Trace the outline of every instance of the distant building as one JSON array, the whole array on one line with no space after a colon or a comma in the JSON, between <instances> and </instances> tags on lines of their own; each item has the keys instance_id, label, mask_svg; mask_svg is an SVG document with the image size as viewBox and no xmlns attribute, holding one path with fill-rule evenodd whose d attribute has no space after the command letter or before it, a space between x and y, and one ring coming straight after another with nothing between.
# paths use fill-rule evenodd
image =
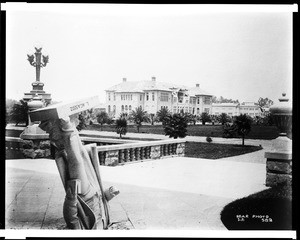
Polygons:
<instances>
[{"instance_id":1,"label":"distant building","mask_svg":"<svg viewBox=\"0 0 300 240\"><path fill-rule=\"evenodd\" d=\"M241 104L240 105L240 114L246 114L252 117L259 116L263 115L262 114L262 113L261 109L259 105L253 102L245 102Z\"/></svg>"},{"instance_id":2,"label":"distant building","mask_svg":"<svg viewBox=\"0 0 300 240\"><path fill-rule=\"evenodd\" d=\"M212 95L201 89L199 84L196 84L196 87L189 88L185 86L180 86L169 83L157 82L155 77L152 77L152 80L131 82L124 78L122 82L106 90L106 109L110 116L117 117L122 113L129 113L139 107L151 114L155 114L165 106L170 112L175 113L182 111L197 115L200 115L203 111L211 114L212 108Z\"/></svg>"},{"instance_id":3,"label":"distant building","mask_svg":"<svg viewBox=\"0 0 300 240\"><path fill-rule=\"evenodd\" d=\"M262 110L256 103L252 102L243 102L242 104L236 103L213 103L212 106L212 114L215 115L219 115L223 113L225 113L230 116L237 116L241 114L246 114L252 117L258 116L262 116L263 115L263 111Z\"/></svg>"},{"instance_id":4,"label":"distant building","mask_svg":"<svg viewBox=\"0 0 300 240\"><path fill-rule=\"evenodd\" d=\"M237 103L213 103L212 106L212 115L219 115L223 113L225 113L230 116L235 116L239 115L239 104Z\"/></svg>"}]
</instances>

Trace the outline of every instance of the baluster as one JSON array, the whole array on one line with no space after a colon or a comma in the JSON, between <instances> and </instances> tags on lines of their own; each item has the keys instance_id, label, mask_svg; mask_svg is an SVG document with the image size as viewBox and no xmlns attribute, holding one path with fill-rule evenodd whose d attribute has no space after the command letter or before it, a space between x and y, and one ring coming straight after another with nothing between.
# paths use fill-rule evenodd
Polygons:
<instances>
[{"instance_id":1,"label":"baluster","mask_svg":"<svg viewBox=\"0 0 300 240\"><path fill-rule=\"evenodd\" d=\"M144 149L142 146L140 149L140 159L143 160L144 158Z\"/></svg>"},{"instance_id":2,"label":"baluster","mask_svg":"<svg viewBox=\"0 0 300 240\"><path fill-rule=\"evenodd\" d=\"M121 163L122 163L123 155L123 150L119 150L118 158L118 162Z\"/></svg>"},{"instance_id":3,"label":"baluster","mask_svg":"<svg viewBox=\"0 0 300 240\"><path fill-rule=\"evenodd\" d=\"M98 154L100 165L103 165L104 157L103 156L103 152L99 152Z\"/></svg>"},{"instance_id":4,"label":"baluster","mask_svg":"<svg viewBox=\"0 0 300 240\"><path fill-rule=\"evenodd\" d=\"M130 153L130 161L134 161L134 149L130 148L132 149L129 149Z\"/></svg>"},{"instance_id":5,"label":"baluster","mask_svg":"<svg viewBox=\"0 0 300 240\"><path fill-rule=\"evenodd\" d=\"M124 161L127 162L129 158L129 154L128 149L124 149Z\"/></svg>"},{"instance_id":6,"label":"baluster","mask_svg":"<svg viewBox=\"0 0 300 240\"><path fill-rule=\"evenodd\" d=\"M163 156L166 156L167 154L167 152L166 145L163 145Z\"/></svg>"},{"instance_id":7,"label":"baluster","mask_svg":"<svg viewBox=\"0 0 300 240\"><path fill-rule=\"evenodd\" d=\"M160 148L160 157L164 156L163 155L163 145L161 145Z\"/></svg>"},{"instance_id":8,"label":"baluster","mask_svg":"<svg viewBox=\"0 0 300 240\"><path fill-rule=\"evenodd\" d=\"M146 147L145 150L145 157L146 159L150 159L151 147Z\"/></svg>"},{"instance_id":9,"label":"baluster","mask_svg":"<svg viewBox=\"0 0 300 240\"><path fill-rule=\"evenodd\" d=\"M171 145L169 143L167 146L167 151L168 155L171 155Z\"/></svg>"},{"instance_id":10,"label":"baluster","mask_svg":"<svg viewBox=\"0 0 300 240\"><path fill-rule=\"evenodd\" d=\"M136 148L134 149L135 153L135 160L140 160L140 155L139 157L140 153L140 149L138 148Z\"/></svg>"}]
</instances>

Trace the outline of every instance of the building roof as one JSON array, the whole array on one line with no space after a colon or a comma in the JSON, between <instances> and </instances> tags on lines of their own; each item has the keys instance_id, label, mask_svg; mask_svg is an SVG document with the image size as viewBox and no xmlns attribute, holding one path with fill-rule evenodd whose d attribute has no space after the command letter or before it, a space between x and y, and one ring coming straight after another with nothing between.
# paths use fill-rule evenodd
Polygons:
<instances>
[{"instance_id":1,"label":"building roof","mask_svg":"<svg viewBox=\"0 0 300 240\"><path fill-rule=\"evenodd\" d=\"M236 107L240 104L238 103L212 103L212 106L215 107Z\"/></svg>"},{"instance_id":2,"label":"building roof","mask_svg":"<svg viewBox=\"0 0 300 240\"><path fill-rule=\"evenodd\" d=\"M163 91L167 91L171 92L175 90L176 91L183 89L188 90L188 94L191 96L202 95L206 95L213 96L202 89L198 88L200 87L188 88L183 85L178 85L169 83L159 82L155 80L146 81L124 81L118 84L113 86L106 90L107 91L120 92L118 93L125 92L138 92L142 93L145 91L158 90Z\"/></svg>"},{"instance_id":3,"label":"building roof","mask_svg":"<svg viewBox=\"0 0 300 240\"><path fill-rule=\"evenodd\" d=\"M189 88L188 91L189 95L191 96L204 95L211 96L213 95L205 91L199 87L195 86L197 87Z\"/></svg>"}]
</instances>

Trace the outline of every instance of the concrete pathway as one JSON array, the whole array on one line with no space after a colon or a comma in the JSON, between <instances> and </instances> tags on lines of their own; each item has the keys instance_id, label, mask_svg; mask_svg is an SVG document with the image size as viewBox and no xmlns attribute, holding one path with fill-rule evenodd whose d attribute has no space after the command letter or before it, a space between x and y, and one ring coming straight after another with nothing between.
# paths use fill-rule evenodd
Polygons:
<instances>
[{"instance_id":1,"label":"concrete pathway","mask_svg":"<svg viewBox=\"0 0 300 240\"><path fill-rule=\"evenodd\" d=\"M122 192L110 202L111 213L113 225L110 229L141 229L154 230L165 229L182 230L186 229L201 230L224 230L225 228L220 220L220 213L224 206L234 200L265 189L265 164L234 161L196 159L196 158L175 157L114 167L101 166L101 172L106 188L113 184ZM58 174L54 160L45 159L6 160L6 228L29 229L64 229L65 225L62 215L62 207L64 196L64 190Z\"/></svg>"}]
</instances>

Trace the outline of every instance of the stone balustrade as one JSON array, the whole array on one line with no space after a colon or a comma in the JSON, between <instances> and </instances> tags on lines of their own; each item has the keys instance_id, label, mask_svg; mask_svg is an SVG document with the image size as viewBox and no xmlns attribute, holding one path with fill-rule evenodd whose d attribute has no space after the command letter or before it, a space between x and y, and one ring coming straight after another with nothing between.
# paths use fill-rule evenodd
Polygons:
<instances>
[{"instance_id":1,"label":"stone balustrade","mask_svg":"<svg viewBox=\"0 0 300 240\"><path fill-rule=\"evenodd\" d=\"M180 139L174 139L150 141L125 140L121 139L98 138L93 137L80 137L84 145L94 143L98 154L100 165L113 166L130 162L147 160L152 159L158 159L170 156L184 156L185 152L185 144L186 140ZM50 141L48 140L38 142L30 140L24 140L14 137L6 137L6 158L9 159L13 152L18 154L18 158L51 158Z\"/></svg>"},{"instance_id":2,"label":"stone balustrade","mask_svg":"<svg viewBox=\"0 0 300 240\"><path fill-rule=\"evenodd\" d=\"M141 141L133 143L129 143L107 146L92 146L94 152L97 152L100 165L114 166L131 162L162 158L166 157L175 156L184 156L185 152L185 144L186 140L180 139L169 139L171 140L145 141Z\"/></svg>"}]
</instances>

